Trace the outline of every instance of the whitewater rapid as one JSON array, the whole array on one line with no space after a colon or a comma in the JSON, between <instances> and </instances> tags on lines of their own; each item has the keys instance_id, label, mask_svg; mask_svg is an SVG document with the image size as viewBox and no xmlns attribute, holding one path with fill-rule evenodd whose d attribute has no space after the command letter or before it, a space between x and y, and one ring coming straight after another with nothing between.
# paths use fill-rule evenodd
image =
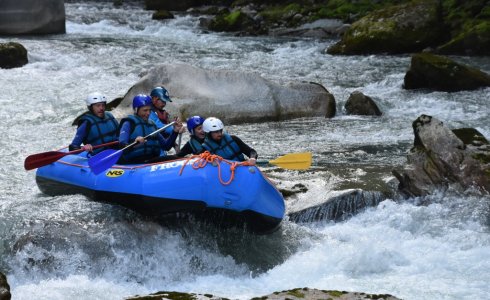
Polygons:
<instances>
[{"instance_id":1,"label":"whitewater rapid","mask_svg":"<svg viewBox=\"0 0 490 300\"><path fill-rule=\"evenodd\" d=\"M298 224L285 219L280 230L271 235L255 236L238 231L223 231L197 223L164 224L145 218L119 207L93 202L80 195L51 197L41 194L35 183L35 172L23 170L23 160L30 154L61 148L70 142L75 131L71 121L85 110L83 99L89 93L100 90L110 99L123 96L145 70L158 63L185 63L209 69L231 69L255 73L279 83L301 80L319 82L337 98L337 116L332 119L317 118L228 126L227 130L251 145L266 159L291 152L312 151L314 166L306 172L265 169L268 176L282 188L301 183L309 190L287 201L312 202L324 200L329 191L356 187L380 189L383 183L393 182L392 169L403 165L413 141L411 122L421 114L433 115L452 128L473 127L490 138L490 89L453 93L402 90L403 77L410 63L410 56L329 56L323 50L336 41L287 38L243 37L201 32L198 17L184 16L165 22L151 20L152 12L143 10L137 3L114 8L111 2L65 3L67 16L67 34L41 37L0 37L0 42L15 41L22 43L29 52L29 64L21 68L0 71L0 128L4 135L0 142L0 270L8 276L13 299L116 299L163 290L214 294L232 299L246 299L298 287L391 294L403 299L487 299L490 294L490 196L471 190L463 192L450 190L422 199L388 199L342 222L322 221ZM342 108L350 93L359 90L373 98L383 111L383 116L376 118L344 115ZM490 60L485 57L455 57L490 74Z\"/></svg>"}]
</instances>

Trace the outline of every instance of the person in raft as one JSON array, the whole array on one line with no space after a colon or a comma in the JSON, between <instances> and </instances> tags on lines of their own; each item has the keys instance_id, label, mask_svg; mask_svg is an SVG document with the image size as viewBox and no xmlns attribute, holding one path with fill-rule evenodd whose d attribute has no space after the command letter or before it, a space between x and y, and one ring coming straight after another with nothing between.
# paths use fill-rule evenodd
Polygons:
<instances>
[{"instance_id":1,"label":"person in raft","mask_svg":"<svg viewBox=\"0 0 490 300\"><path fill-rule=\"evenodd\" d=\"M150 92L151 102L151 110L149 118L156 124L158 128L160 128L170 123L170 115L165 109L167 102L172 102L168 92L165 88L161 87L156 87ZM174 128L170 127L164 131L163 135L166 137L170 135Z\"/></svg>"},{"instance_id":2,"label":"person in raft","mask_svg":"<svg viewBox=\"0 0 490 300\"><path fill-rule=\"evenodd\" d=\"M190 133L190 137L189 141L185 144L176 156L183 157L189 154L199 154L205 151L202 145L204 141L206 134L203 129L203 124L205 120L202 116L193 116L187 119L187 128Z\"/></svg>"},{"instance_id":3,"label":"person in raft","mask_svg":"<svg viewBox=\"0 0 490 300\"><path fill-rule=\"evenodd\" d=\"M208 117L203 123L203 130L205 131L206 135L203 145L203 148L213 154L218 155L228 160L243 161L248 161L251 165L255 165L258 156L256 151L244 143L241 139L234 135L230 135L222 131L225 129L222 121L214 117ZM244 154L250 159L245 159Z\"/></svg>"},{"instance_id":4,"label":"person in raft","mask_svg":"<svg viewBox=\"0 0 490 300\"><path fill-rule=\"evenodd\" d=\"M74 138L69 146L70 151L82 149L94 155L111 147L102 147L95 149L92 147L99 145L112 142L117 141L117 133L118 123L111 113L106 112L106 105L107 101L105 96L98 92L88 95L85 100L88 110L78 119L78 127ZM84 146L80 146L83 142Z\"/></svg>"},{"instance_id":5,"label":"person in raft","mask_svg":"<svg viewBox=\"0 0 490 300\"><path fill-rule=\"evenodd\" d=\"M152 89L150 95L152 104L151 105L151 110L149 118L160 128L170 123L170 115L165 109L167 102L172 102L168 91L163 87L159 86ZM161 133L166 139L170 136L173 130L173 126L170 126ZM174 148L176 153L180 153L180 145L175 144L173 148ZM178 133L182 134L185 130L183 127L182 130ZM161 155L166 155L165 151L162 151Z\"/></svg>"},{"instance_id":6,"label":"person in raft","mask_svg":"<svg viewBox=\"0 0 490 300\"><path fill-rule=\"evenodd\" d=\"M164 138L161 133L157 133L145 139L144 137L150 134L158 129L155 123L149 119L151 108L151 98L147 95L139 94L134 97L132 105L134 110L134 114L122 119L120 124L119 143L121 148L136 141L138 144L126 150L122 155L118 162L120 164L150 163L174 159L175 156L166 155L160 156L161 150L167 151L172 148L175 143L178 133L183 127L182 123L177 119L174 124L173 130L168 138Z\"/></svg>"}]
</instances>

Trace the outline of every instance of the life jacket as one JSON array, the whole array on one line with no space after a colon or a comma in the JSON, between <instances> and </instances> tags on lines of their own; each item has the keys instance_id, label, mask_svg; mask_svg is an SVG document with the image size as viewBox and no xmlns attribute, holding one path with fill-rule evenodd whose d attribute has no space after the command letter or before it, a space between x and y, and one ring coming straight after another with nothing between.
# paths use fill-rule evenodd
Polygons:
<instances>
[{"instance_id":1,"label":"life jacket","mask_svg":"<svg viewBox=\"0 0 490 300\"><path fill-rule=\"evenodd\" d=\"M167 111L163 109L163 110L158 109L154 106L152 104L151 108L156 114L159 120L165 125L169 123L169 117L170 117L168 112Z\"/></svg>"},{"instance_id":2,"label":"life jacket","mask_svg":"<svg viewBox=\"0 0 490 300\"><path fill-rule=\"evenodd\" d=\"M127 151L123 152L122 156L124 160L128 162L135 161L141 161L155 157L159 157L161 148L156 134L147 138L147 141L143 144L136 145ZM140 136L144 137L157 130L158 128L152 120L144 121L141 117L134 115L129 115L129 116L121 120L121 127L124 122L129 121L131 125L131 131L129 139L130 143L134 142L137 137Z\"/></svg>"},{"instance_id":3,"label":"life jacket","mask_svg":"<svg viewBox=\"0 0 490 300\"><path fill-rule=\"evenodd\" d=\"M117 135L118 123L111 113L105 111L104 118L100 118L90 112L88 112L82 115L78 122L79 127L83 122L87 121L86 133L85 137L83 141L84 144L90 144L94 146L115 141L117 140ZM106 148L103 147L93 150L93 154L100 152Z\"/></svg>"},{"instance_id":4,"label":"life jacket","mask_svg":"<svg viewBox=\"0 0 490 300\"><path fill-rule=\"evenodd\" d=\"M195 136L191 135L189 142L190 147L191 147L193 155L194 154L198 154L202 152L203 152L204 148L203 149L202 141L199 141Z\"/></svg>"},{"instance_id":5,"label":"life jacket","mask_svg":"<svg viewBox=\"0 0 490 300\"><path fill-rule=\"evenodd\" d=\"M242 153L237 143L233 140L231 136L225 133L224 132L222 138L219 144L207 135L202 146L212 154L219 155L225 159L230 160L245 161L245 158Z\"/></svg>"}]
</instances>

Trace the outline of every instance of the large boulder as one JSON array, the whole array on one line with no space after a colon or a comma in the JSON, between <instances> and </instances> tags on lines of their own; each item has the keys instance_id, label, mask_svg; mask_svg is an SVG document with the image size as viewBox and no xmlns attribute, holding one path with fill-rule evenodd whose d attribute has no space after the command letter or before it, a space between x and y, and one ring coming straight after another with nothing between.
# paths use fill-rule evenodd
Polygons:
<instances>
[{"instance_id":1,"label":"large boulder","mask_svg":"<svg viewBox=\"0 0 490 300\"><path fill-rule=\"evenodd\" d=\"M438 190L446 188L450 185L464 189L475 187L484 191L490 191L490 146L486 138L477 131L473 129L458 130L452 131L439 120L431 116L421 115L412 124L415 136L414 145L407 157L408 163L402 171L392 170L399 183L398 189L404 196L423 196L431 194Z\"/></svg>"},{"instance_id":2,"label":"large boulder","mask_svg":"<svg viewBox=\"0 0 490 300\"><path fill-rule=\"evenodd\" d=\"M348 55L386 53L390 54L407 53L419 51L425 48L438 45L445 36L443 33L443 23L440 17L440 8L437 1L431 0L429 1L415 1L405 4L390 7L373 12L357 21L348 29L339 42L327 49L327 53L332 54L344 54Z\"/></svg>"},{"instance_id":3,"label":"large boulder","mask_svg":"<svg viewBox=\"0 0 490 300\"><path fill-rule=\"evenodd\" d=\"M21 1L15 0L2 0L0 3L0 34L7 35L32 34L54 34L66 32L65 21L65 9L63 0L45 0L41 1L33 0L25 0Z\"/></svg>"},{"instance_id":4,"label":"large boulder","mask_svg":"<svg viewBox=\"0 0 490 300\"><path fill-rule=\"evenodd\" d=\"M6 68L4 69L20 67L28 63L28 58L26 49L22 44L14 42L7 43L0 43L0 68Z\"/></svg>"},{"instance_id":5,"label":"large boulder","mask_svg":"<svg viewBox=\"0 0 490 300\"><path fill-rule=\"evenodd\" d=\"M285 120L292 118L317 116L326 117L333 117L335 113L335 99L324 87L319 84L308 82L291 82L285 86L269 81L254 73L248 73L230 70L208 70L185 64L162 64L151 69L133 86L129 90L122 100L112 112L119 118L132 113L132 98L139 93L149 94L152 88L161 85L168 89L173 102L167 106L170 112L184 118L194 115L213 116L220 118L226 123L236 123Z\"/></svg>"},{"instance_id":6,"label":"large boulder","mask_svg":"<svg viewBox=\"0 0 490 300\"><path fill-rule=\"evenodd\" d=\"M404 89L416 89L425 88L440 91L453 92L465 90L472 90L484 87L490 86L490 75L487 74L475 68L460 64L446 57L427 53L417 53L412 56L410 68L407 72L404 79Z\"/></svg>"}]
</instances>

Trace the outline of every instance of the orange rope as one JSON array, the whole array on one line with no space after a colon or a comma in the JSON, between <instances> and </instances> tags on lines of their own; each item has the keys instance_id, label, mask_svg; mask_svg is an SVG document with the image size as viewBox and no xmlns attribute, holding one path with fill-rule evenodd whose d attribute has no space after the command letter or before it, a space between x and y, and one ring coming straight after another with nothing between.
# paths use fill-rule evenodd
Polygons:
<instances>
[{"instance_id":1,"label":"orange rope","mask_svg":"<svg viewBox=\"0 0 490 300\"><path fill-rule=\"evenodd\" d=\"M179 173L179 177L181 175L188 162L195 158L199 158L192 163L192 167L195 171L200 168L203 168L209 163L217 162L218 170L218 175L220 183L224 185L229 185L233 180L235 175L235 171L237 167L242 166L252 166L248 161L241 162L231 161L226 160L219 156L206 151L203 153L198 155L193 155L188 158L182 167ZM231 176L228 181L223 181L221 174L221 162L224 162L230 165Z\"/></svg>"}]
</instances>

